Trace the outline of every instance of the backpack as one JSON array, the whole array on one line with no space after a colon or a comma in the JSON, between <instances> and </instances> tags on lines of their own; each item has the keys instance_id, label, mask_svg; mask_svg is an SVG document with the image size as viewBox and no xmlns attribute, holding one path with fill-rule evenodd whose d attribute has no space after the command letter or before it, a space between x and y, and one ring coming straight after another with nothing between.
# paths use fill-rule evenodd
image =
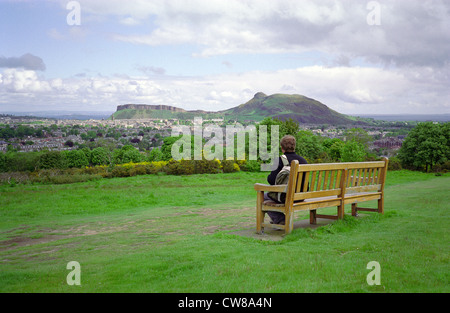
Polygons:
<instances>
[{"instance_id":1,"label":"backpack","mask_svg":"<svg viewBox=\"0 0 450 313\"><path fill-rule=\"evenodd\" d=\"M281 159L283 163L283 167L277 175L275 181L275 185L281 185L288 184L290 172L290 165L287 159L286 155L281 155ZM275 201L280 203L284 203L286 198L286 192L287 186L284 192L270 192L268 193L268 197Z\"/></svg>"}]
</instances>

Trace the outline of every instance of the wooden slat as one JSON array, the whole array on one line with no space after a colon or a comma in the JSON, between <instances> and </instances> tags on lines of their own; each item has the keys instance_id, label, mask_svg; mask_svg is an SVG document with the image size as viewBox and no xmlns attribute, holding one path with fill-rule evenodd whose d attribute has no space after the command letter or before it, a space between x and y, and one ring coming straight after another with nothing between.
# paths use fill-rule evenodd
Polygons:
<instances>
[{"instance_id":1,"label":"wooden slat","mask_svg":"<svg viewBox=\"0 0 450 313\"><path fill-rule=\"evenodd\" d=\"M360 193L363 192L371 192L378 191L381 189L381 185L379 184L377 185L370 185L364 186L350 187L346 189L346 194Z\"/></svg>"},{"instance_id":2,"label":"wooden slat","mask_svg":"<svg viewBox=\"0 0 450 313\"><path fill-rule=\"evenodd\" d=\"M376 169L369 169L368 174L367 186L368 185L372 185L373 183L373 174L375 170Z\"/></svg>"},{"instance_id":3,"label":"wooden slat","mask_svg":"<svg viewBox=\"0 0 450 313\"><path fill-rule=\"evenodd\" d=\"M278 192L284 192L287 185L270 185L257 183L255 184L254 185L254 189L257 191L264 191L271 192L269 191Z\"/></svg>"},{"instance_id":4,"label":"wooden slat","mask_svg":"<svg viewBox=\"0 0 450 313\"><path fill-rule=\"evenodd\" d=\"M305 172L304 183L302 192L306 192L308 191L309 181L309 172Z\"/></svg>"},{"instance_id":5,"label":"wooden slat","mask_svg":"<svg viewBox=\"0 0 450 313\"><path fill-rule=\"evenodd\" d=\"M322 181L323 171L319 171L319 173L318 177L316 190L318 191L322 190Z\"/></svg>"},{"instance_id":6,"label":"wooden slat","mask_svg":"<svg viewBox=\"0 0 450 313\"><path fill-rule=\"evenodd\" d=\"M366 193L368 194L360 195L356 195L358 196L351 194L346 196L344 202L344 204L357 203L362 202L375 200L379 200L381 197L381 193Z\"/></svg>"},{"instance_id":7,"label":"wooden slat","mask_svg":"<svg viewBox=\"0 0 450 313\"><path fill-rule=\"evenodd\" d=\"M330 163L308 164L303 164L299 166L299 171L304 172L312 171L327 170L341 170L346 169L365 168L369 168L384 167L385 163L384 161L375 161L371 162L357 162L335 163Z\"/></svg>"},{"instance_id":8,"label":"wooden slat","mask_svg":"<svg viewBox=\"0 0 450 313\"><path fill-rule=\"evenodd\" d=\"M335 187L335 182L334 177L336 172L337 171L333 170L331 172L330 182L329 189L334 189Z\"/></svg>"},{"instance_id":9,"label":"wooden slat","mask_svg":"<svg viewBox=\"0 0 450 313\"><path fill-rule=\"evenodd\" d=\"M312 198L318 198L323 197L336 196L340 194L342 190L338 189L333 189L331 190L326 190L300 193L296 193L294 196L294 201L295 201Z\"/></svg>"},{"instance_id":10,"label":"wooden slat","mask_svg":"<svg viewBox=\"0 0 450 313\"><path fill-rule=\"evenodd\" d=\"M365 211L374 212L378 212L378 209L370 208L365 208L357 207L357 209L356 207L357 211Z\"/></svg>"},{"instance_id":11,"label":"wooden slat","mask_svg":"<svg viewBox=\"0 0 450 313\"><path fill-rule=\"evenodd\" d=\"M310 191L316 191L315 187L316 173L315 171L311 171L311 180Z\"/></svg>"},{"instance_id":12,"label":"wooden slat","mask_svg":"<svg viewBox=\"0 0 450 313\"><path fill-rule=\"evenodd\" d=\"M350 170L354 172L351 174L349 171L349 175L352 175L351 178L352 176L352 182L350 186L346 186L349 187L356 186L358 177L359 176L358 169L352 169L354 170Z\"/></svg>"},{"instance_id":13,"label":"wooden slat","mask_svg":"<svg viewBox=\"0 0 450 313\"><path fill-rule=\"evenodd\" d=\"M300 188L301 190L301 185L303 177L306 174L303 172L299 172L297 176L298 176L297 179L297 183L295 191L297 193L301 191Z\"/></svg>"},{"instance_id":14,"label":"wooden slat","mask_svg":"<svg viewBox=\"0 0 450 313\"><path fill-rule=\"evenodd\" d=\"M316 214L315 217L317 218L321 218L330 219L337 220L338 218L338 216L332 215L326 215L320 214Z\"/></svg>"},{"instance_id":15,"label":"wooden slat","mask_svg":"<svg viewBox=\"0 0 450 313\"><path fill-rule=\"evenodd\" d=\"M376 184L380 184L381 175L380 174L382 170L382 168L378 168L377 171Z\"/></svg>"},{"instance_id":16,"label":"wooden slat","mask_svg":"<svg viewBox=\"0 0 450 313\"><path fill-rule=\"evenodd\" d=\"M338 188L342 187L340 185L341 180L342 170L337 170L337 173L335 183L335 187L333 188Z\"/></svg>"},{"instance_id":17,"label":"wooden slat","mask_svg":"<svg viewBox=\"0 0 450 313\"><path fill-rule=\"evenodd\" d=\"M328 190L329 188L329 172L331 171L325 171L324 182L323 187L322 185L322 190Z\"/></svg>"},{"instance_id":18,"label":"wooden slat","mask_svg":"<svg viewBox=\"0 0 450 313\"><path fill-rule=\"evenodd\" d=\"M362 180L361 182L361 186L365 186L366 185L367 173L368 175L367 171L370 169L364 169L363 172L361 180Z\"/></svg>"},{"instance_id":19,"label":"wooden slat","mask_svg":"<svg viewBox=\"0 0 450 313\"><path fill-rule=\"evenodd\" d=\"M294 211L311 210L322 208L330 207L334 207L340 205L341 201L340 199L334 199L336 200L320 201L316 201L310 202L312 203L306 202L294 203L294 208L293 206Z\"/></svg>"}]
</instances>

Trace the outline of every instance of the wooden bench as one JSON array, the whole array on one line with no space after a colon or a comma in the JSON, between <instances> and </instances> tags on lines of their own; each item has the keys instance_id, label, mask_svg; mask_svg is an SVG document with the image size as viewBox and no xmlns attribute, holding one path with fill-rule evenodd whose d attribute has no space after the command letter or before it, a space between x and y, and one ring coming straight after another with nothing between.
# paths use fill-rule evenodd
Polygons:
<instances>
[{"instance_id":1,"label":"wooden bench","mask_svg":"<svg viewBox=\"0 0 450 313\"><path fill-rule=\"evenodd\" d=\"M286 235L293 230L293 217L295 211L310 211L310 224L316 224L316 218L340 219L344 217L344 207L348 204L352 205L352 215L356 216L358 211L368 211L384 213L384 188L388 162L388 158L383 158L382 161L366 162L333 163L315 164L305 164L299 165L297 160L292 161L289 179L286 189L286 185L275 185L255 184L253 188L257 191L256 220L256 227L257 233L262 233L265 227L272 227L285 230ZM285 213L285 225L264 223L265 213L269 211ZM269 200L264 200L264 192L282 192L286 190L286 199L285 204L279 204ZM329 215L317 214L316 209L337 206L337 215ZM377 199L378 205L377 209L358 207L359 203Z\"/></svg>"}]
</instances>

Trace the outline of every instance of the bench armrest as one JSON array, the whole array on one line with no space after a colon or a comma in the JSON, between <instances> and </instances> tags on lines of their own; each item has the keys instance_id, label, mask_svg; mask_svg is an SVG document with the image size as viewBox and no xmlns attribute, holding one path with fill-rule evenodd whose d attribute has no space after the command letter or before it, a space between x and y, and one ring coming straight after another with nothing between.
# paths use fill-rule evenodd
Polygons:
<instances>
[{"instance_id":1,"label":"bench armrest","mask_svg":"<svg viewBox=\"0 0 450 313\"><path fill-rule=\"evenodd\" d=\"M257 191L277 192L285 192L286 190L286 186L288 185L270 185L257 183L254 185L254 189Z\"/></svg>"}]
</instances>

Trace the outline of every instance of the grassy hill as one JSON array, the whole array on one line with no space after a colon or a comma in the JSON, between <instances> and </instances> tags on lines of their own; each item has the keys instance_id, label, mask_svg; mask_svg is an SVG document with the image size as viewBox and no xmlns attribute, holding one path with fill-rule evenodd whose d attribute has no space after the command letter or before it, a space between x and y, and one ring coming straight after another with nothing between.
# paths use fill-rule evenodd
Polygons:
<instances>
[{"instance_id":1,"label":"grassy hill","mask_svg":"<svg viewBox=\"0 0 450 313\"><path fill-rule=\"evenodd\" d=\"M195 117L201 117L207 119L217 118L218 114L216 113L209 113L202 111L195 111L177 112L166 110L144 109L126 109L117 111L111 116L115 119L172 119L191 120Z\"/></svg>"},{"instance_id":2,"label":"grassy hill","mask_svg":"<svg viewBox=\"0 0 450 313\"><path fill-rule=\"evenodd\" d=\"M259 121L267 117L277 118L284 120L291 118L301 123L324 124L339 124L354 123L355 121L346 116L328 108L327 106L316 100L300 95L276 94L268 96L261 92L259 92L249 101L234 108L222 112L226 116L241 120L252 120Z\"/></svg>"},{"instance_id":3,"label":"grassy hill","mask_svg":"<svg viewBox=\"0 0 450 313\"><path fill-rule=\"evenodd\" d=\"M188 111L180 112L165 110L145 109L127 109L119 110L112 115L116 119L139 119L150 118L173 119L192 119L195 117L201 117L204 119L223 118L226 120L235 120L240 122L251 121L258 122L262 120L266 117L278 118L282 120L290 118L301 123L320 124L329 124L336 125L349 123L354 124L359 122L354 117L350 117L332 110L327 106L316 100L300 95L276 94L268 96L259 91L252 99L245 103L233 108L226 110L217 112L195 111Z\"/></svg>"}]
</instances>

